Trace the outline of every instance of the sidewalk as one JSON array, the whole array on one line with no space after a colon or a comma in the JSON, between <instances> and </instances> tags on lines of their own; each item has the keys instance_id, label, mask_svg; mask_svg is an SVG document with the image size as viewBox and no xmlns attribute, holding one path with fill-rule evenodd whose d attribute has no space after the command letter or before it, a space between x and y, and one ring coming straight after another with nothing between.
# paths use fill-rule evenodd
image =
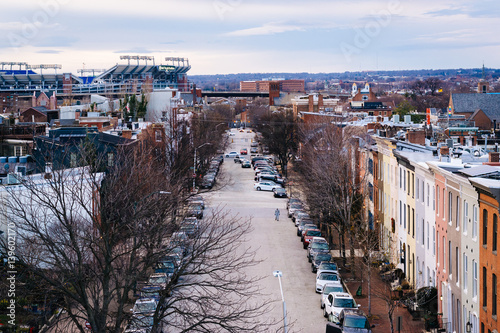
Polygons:
<instances>
[{"instance_id":1,"label":"sidewalk","mask_svg":"<svg viewBox=\"0 0 500 333\"><path fill-rule=\"evenodd\" d=\"M359 267L356 271L356 277L353 271L347 272L344 268L340 271L343 281L355 299L357 303L362 305L360 309L368 315L368 287L366 271L367 267L363 265L358 266L364 266L363 273ZM372 329L372 333L391 333L388 312L388 306L386 301L378 297L372 293L371 302L371 315L370 324L376 326ZM409 312L406 308L400 306L394 310L393 317L394 332L409 333L418 333L425 332L425 325L423 320L414 320ZM372 272L371 277L371 286L372 290L384 290L386 283L381 278L377 268L371 268ZM401 331L398 331L398 317L401 316L402 322L402 326ZM356 292L361 284L362 286L362 296L356 296ZM337 262L342 269L342 260L338 257ZM363 274L364 283L361 283L361 275ZM356 259L361 261L361 258Z\"/></svg>"}]
</instances>

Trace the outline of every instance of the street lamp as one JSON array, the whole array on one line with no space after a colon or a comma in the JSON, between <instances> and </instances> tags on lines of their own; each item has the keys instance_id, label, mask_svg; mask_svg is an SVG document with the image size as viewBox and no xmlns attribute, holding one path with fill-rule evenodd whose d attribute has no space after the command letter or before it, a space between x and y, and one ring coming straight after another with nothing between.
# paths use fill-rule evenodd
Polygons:
<instances>
[{"instance_id":1,"label":"street lamp","mask_svg":"<svg viewBox=\"0 0 500 333\"><path fill-rule=\"evenodd\" d=\"M278 270L272 272L274 277L278 277L280 288L283 305L283 311L284 329L284 333L288 333L287 321L286 310L286 304L284 298L282 287L281 279L282 275L282 272Z\"/></svg>"},{"instance_id":2,"label":"street lamp","mask_svg":"<svg viewBox=\"0 0 500 333\"><path fill-rule=\"evenodd\" d=\"M472 332L472 328L473 326L471 322L469 320L466 324L466 331L467 333L471 333Z\"/></svg>"},{"instance_id":3,"label":"street lamp","mask_svg":"<svg viewBox=\"0 0 500 333\"><path fill-rule=\"evenodd\" d=\"M195 185L196 179L196 155L197 149L198 149L206 145L211 145L211 143L205 143L195 148L194 153L193 171L193 185L192 190L193 194L195 191L196 183Z\"/></svg>"},{"instance_id":4,"label":"street lamp","mask_svg":"<svg viewBox=\"0 0 500 333\"><path fill-rule=\"evenodd\" d=\"M215 126L215 130L217 131L218 126L226 124L225 122L222 122L220 123Z\"/></svg>"}]
</instances>

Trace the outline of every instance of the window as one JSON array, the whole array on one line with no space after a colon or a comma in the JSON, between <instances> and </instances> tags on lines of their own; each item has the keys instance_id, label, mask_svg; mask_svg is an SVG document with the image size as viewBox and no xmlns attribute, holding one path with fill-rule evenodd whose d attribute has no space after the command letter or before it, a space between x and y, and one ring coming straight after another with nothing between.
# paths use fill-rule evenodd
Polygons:
<instances>
[{"instance_id":1,"label":"window","mask_svg":"<svg viewBox=\"0 0 500 333\"><path fill-rule=\"evenodd\" d=\"M437 187L437 194L436 199L437 207L436 214L439 216L440 199L440 193L439 184Z\"/></svg>"},{"instance_id":2,"label":"window","mask_svg":"<svg viewBox=\"0 0 500 333\"><path fill-rule=\"evenodd\" d=\"M161 130L156 130L155 133L155 141L157 142L161 142L162 140L162 135Z\"/></svg>"},{"instance_id":3,"label":"window","mask_svg":"<svg viewBox=\"0 0 500 333\"><path fill-rule=\"evenodd\" d=\"M446 271L446 241L444 235L442 238L442 257L443 271Z\"/></svg>"},{"instance_id":4,"label":"window","mask_svg":"<svg viewBox=\"0 0 500 333\"><path fill-rule=\"evenodd\" d=\"M415 238L415 211L413 207L412 210L412 238Z\"/></svg>"},{"instance_id":5,"label":"window","mask_svg":"<svg viewBox=\"0 0 500 333\"><path fill-rule=\"evenodd\" d=\"M422 202L424 203L425 201L425 197L424 199L425 195L425 192L424 194L425 190L424 182L422 179L422 184L421 188L422 196L421 194L422 198Z\"/></svg>"},{"instance_id":6,"label":"window","mask_svg":"<svg viewBox=\"0 0 500 333\"><path fill-rule=\"evenodd\" d=\"M110 167L114 165L114 154L112 153L108 153L107 156L107 163L108 161L107 165Z\"/></svg>"},{"instance_id":7,"label":"window","mask_svg":"<svg viewBox=\"0 0 500 333\"><path fill-rule=\"evenodd\" d=\"M407 194L410 195L410 171L407 171L407 179L408 183L407 188Z\"/></svg>"},{"instance_id":8,"label":"window","mask_svg":"<svg viewBox=\"0 0 500 333\"><path fill-rule=\"evenodd\" d=\"M433 201L433 205L432 207L434 212L436 209L436 202L435 187L433 187L432 199Z\"/></svg>"},{"instance_id":9,"label":"window","mask_svg":"<svg viewBox=\"0 0 500 333\"><path fill-rule=\"evenodd\" d=\"M457 230L459 229L460 225L460 199L458 195L456 198L456 226Z\"/></svg>"},{"instance_id":10,"label":"window","mask_svg":"<svg viewBox=\"0 0 500 333\"><path fill-rule=\"evenodd\" d=\"M466 290L468 289L468 259L466 253L463 253L463 289Z\"/></svg>"},{"instance_id":11,"label":"window","mask_svg":"<svg viewBox=\"0 0 500 333\"><path fill-rule=\"evenodd\" d=\"M492 311L492 316L496 316L497 314L497 279L496 274L492 274Z\"/></svg>"},{"instance_id":12,"label":"window","mask_svg":"<svg viewBox=\"0 0 500 333\"><path fill-rule=\"evenodd\" d=\"M478 207L475 205L473 205L473 220L472 235L473 239L477 237L478 219Z\"/></svg>"},{"instance_id":13,"label":"window","mask_svg":"<svg viewBox=\"0 0 500 333\"><path fill-rule=\"evenodd\" d=\"M453 195L452 192L448 192L448 221L451 225L452 219L452 199Z\"/></svg>"},{"instance_id":14,"label":"window","mask_svg":"<svg viewBox=\"0 0 500 333\"><path fill-rule=\"evenodd\" d=\"M406 172L403 171L403 190L406 191Z\"/></svg>"},{"instance_id":15,"label":"window","mask_svg":"<svg viewBox=\"0 0 500 333\"><path fill-rule=\"evenodd\" d=\"M492 251L495 252L497 251L497 214L494 214L493 217L493 231L492 238L493 236L492 243Z\"/></svg>"},{"instance_id":16,"label":"window","mask_svg":"<svg viewBox=\"0 0 500 333\"><path fill-rule=\"evenodd\" d=\"M77 157L75 153L71 153L70 156L70 166L71 168L75 168L77 165Z\"/></svg>"},{"instance_id":17,"label":"window","mask_svg":"<svg viewBox=\"0 0 500 333\"><path fill-rule=\"evenodd\" d=\"M427 206L429 207L430 203L429 196L430 196L429 192L430 194L430 186L428 182L427 187Z\"/></svg>"},{"instance_id":18,"label":"window","mask_svg":"<svg viewBox=\"0 0 500 333\"><path fill-rule=\"evenodd\" d=\"M422 228L422 245L426 246L425 245L425 221L426 220L422 219L421 230ZM427 243L428 241L428 236L427 238Z\"/></svg>"},{"instance_id":19,"label":"window","mask_svg":"<svg viewBox=\"0 0 500 333\"><path fill-rule=\"evenodd\" d=\"M448 270L451 277L452 275L452 248L451 241L448 241Z\"/></svg>"},{"instance_id":20,"label":"window","mask_svg":"<svg viewBox=\"0 0 500 333\"><path fill-rule=\"evenodd\" d=\"M433 240L433 254L435 257L436 253L436 236L435 229L434 225L432 230ZM429 223L427 223L428 225L429 227ZM429 246L429 241L428 244Z\"/></svg>"},{"instance_id":21,"label":"window","mask_svg":"<svg viewBox=\"0 0 500 333\"><path fill-rule=\"evenodd\" d=\"M416 186L416 197L418 201L420 197L419 194L419 184L420 182L418 178L417 177Z\"/></svg>"},{"instance_id":22,"label":"window","mask_svg":"<svg viewBox=\"0 0 500 333\"><path fill-rule=\"evenodd\" d=\"M456 261L456 274L457 286L459 282L459 275L460 277L459 272L460 274L459 269L459 249L460 248L456 247L455 255Z\"/></svg>"},{"instance_id":23,"label":"window","mask_svg":"<svg viewBox=\"0 0 500 333\"><path fill-rule=\"evenodd\" d=\"M467 227L468 221L468 202L464 200L463 205L463 233L466 234L468 234L467 233L468 225Z\"/></svg>"},{"instance_id":24,"label":"window","mask_svg":"<svg viewBox=\"0 0 500 333\"><path fill-rule=\"evenodd\" d=\"M483 279L482 283L483 285L483 292L482 296L483 300L482 304L485 309L487 306L487 296L488 298L487 289L487 271L486 267L483 267L482 277Z\"/></svg>"},{"instance_id":25,"label":"window","mask_svg":"<svg viewBox=\"0 0 500 333\"><path fill-rule=\"evenodd\" d=\"M483 246L487 246L487 233L488 217L488 213L486 209L483 209L483 243L482 241Z\"/></svg>"},{"instance_id":26,"label":"window","mask_svg":"<svg viewBox=\"0 0 500 333\"><path fill-rule=\"evenodd\" d=\"M445 200L446 200L445 197L445 190L443 187L442 195L442 199L443 209L442 207L443 220L445 220L446 203Z\"/></svg>"},{"instance_id":27,"label":"window","mask_svg":"<svg viewBox=\"0 0 500 333\"><path fill-rule=\"evenodd\" d=\"M400 173L399 176L399 183L401 189L402 187L402 178L403 180L402 174L402 170L403 169L399 168Z\"/></svg>"},{"instance_id":28,"label":"window","mask_svg":"<svg viewBox=\"0 0 500 333\"><path fill-rule=\"evenodd\" d=\"M402 203L403 202L399 201L400 214L399 215L400 219L399 220L401 226L402 224L403 217L402 214Z\"/></svg>"},{"instance_id":29,"label":"window","mask_svg":"<svg viewBox=\"0 0 500 333\"><path fill-rule=\"evenodd\" d=\"M473 279L472 294L473 298L477 297L478 287L478 264L474 259L472 262L472 271Z\"/></svg>"},{"instance_id":30,"label":"window","mask_svg":"<svg viewBox=\"0 0 500 333\"><path fill-rule=\"evenodd\" d=\"M436 254L436 252L439 254L439 231L437 231L437 236L436 236L438 240L438 243L436 244L435 245L435 250L434 254ZM438 255L436 259L437 259L437 266L440 266L440 256ZM433 231L434 229L436 227L433 227Z\"/></svg>"},{"instance_id":31,"label":"window","mask_svg":"<svg viewBox=\"0 0 500 333\"><path fill-rule=\"evenodd\" d=\"M412 198L414 198L415 194L415 184L414 173L411 174L412 178L412 183L411 181L412 189Z\"/></svg>"},{"instance_id":32,"label":"window","mask_svg":"<svg viewBox=\"0 0 500 333\"><path fill-rule=\"evenodd\" d=\"M404 204L403 207L404 211L403 209L404 214L403 219L403 226L405 230L406 228L406 204Z\"/></svg>"}]
</instances>

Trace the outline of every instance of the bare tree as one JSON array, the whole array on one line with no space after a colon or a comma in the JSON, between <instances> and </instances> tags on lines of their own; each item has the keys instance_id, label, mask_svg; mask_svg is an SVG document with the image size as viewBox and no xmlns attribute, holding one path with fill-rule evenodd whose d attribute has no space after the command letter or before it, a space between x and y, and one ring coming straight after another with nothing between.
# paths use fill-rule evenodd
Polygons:
<instances>
[{"instance_id":1,"label":"bare tree","mask_svg":"<svg viewBox=\"0 0 500 333\"><path fill-rule=\"evenodd\" d=\"M77 158L83 166L77 169L61 168L42 175L23 177L19 186L6 188L8 199L4 204L3 217L14 224L17 232L16 254L22 270L51 288L51 297L59 308L64 309L65 314L58 316L49 325L53 332L85 331L84 322L88 321L94 332L121 332L131 316L130 310L138 284L149 276L159 259L172 253L179 244L169 240L172 233L178 229L182 202L186 196L182 190L182 180L173 179L161 159L144 146L117 152L112 164L95 150L81 147ZM220 332L265 331L268 324L259 322L259 316L267 310L267 301L258 301L259 290L256 283L244 274L244 269L256 263L253 252L241 246L250 227L246 221L229 216L220 209L215 209L209 218L202 222L198 236L182 246L187 252L172 278L160 293L160 301L153 319L152 332L161 332L165 326L175 327L181 332ZM94 172L104 166L104 172Z\"/></svg>"},{"instance_id":2,"label":"bare tree","mask_svg":"<svg viewBox=\"0 0 500 333\"><path fill-rule=\"evenodd\" d=\"M262 124L257 128L262 134L263 143L269 148L269 152L277 156L280 167L285 178L288 173L288 164L297 151L299 142L298 121L294 116L292 112L284 111L286 112L275 112L261 118Z\"/></svg>"},{"instance_id":3,"label":"bare tree","mask_svg":"<svg viewBox=\"0 0 500 333\"><path fill-rule=\"evenodd\" d=\"M362 194L366 185L365 178L358 172L355 155L357 146L357 139L353 133L333 124L308 129L304 135L305 141L302 149L303 155L300 170L303 180L304 188L309 204L323 212L323 217L327 225L332 226L338 231L341 254L345 266L346 262L345 249L346 245L345 236L349 236L350 252L353 266L354 262L355 232L354 227L354 207L363 203Z\"/></svg>"}]
</instances>

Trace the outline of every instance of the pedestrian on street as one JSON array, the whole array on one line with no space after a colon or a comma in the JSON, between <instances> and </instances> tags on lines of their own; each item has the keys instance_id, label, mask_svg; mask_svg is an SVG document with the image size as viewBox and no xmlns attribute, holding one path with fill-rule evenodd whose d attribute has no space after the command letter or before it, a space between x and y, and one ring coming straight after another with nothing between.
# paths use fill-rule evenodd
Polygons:
<instances>
[{"instance_id":1,"label":"pedestrian on street","mask_svg":"<svg viewBox=\"0 0 500 333\"><path fill-rule=\"evenodd\" d=\"M275 210L275 220L278 221L279 221L280 212L278 208Z\"/></svg>"}]
</instances>

